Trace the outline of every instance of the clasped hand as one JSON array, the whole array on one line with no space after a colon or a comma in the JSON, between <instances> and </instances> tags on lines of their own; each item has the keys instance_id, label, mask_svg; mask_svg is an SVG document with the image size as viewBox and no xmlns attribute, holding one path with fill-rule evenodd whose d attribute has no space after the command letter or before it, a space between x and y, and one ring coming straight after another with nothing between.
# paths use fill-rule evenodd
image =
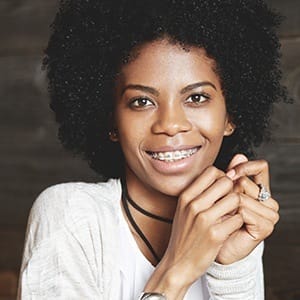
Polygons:
<instances>
[{"instance_id":1,"label":"clasped hand","mask_svg":"<svg viewBox=\"0 0 300 300\"><path fill-rule=\"evenodd\" d=\"M248 161L244 155L237 154L230 163L226 174L213 166L206 169L179 197L168 247L160 264L162 268L175 271L179 280L188 286L200 277L214 261L223 264L230 264L245 257L263 240L272 233L274 226L279 219L277 202L272 197L263 202L257 200L259 192L258 184L263 184L269 191L269 174L268 165L264 160Z\"/></svg>"}]
</instances>

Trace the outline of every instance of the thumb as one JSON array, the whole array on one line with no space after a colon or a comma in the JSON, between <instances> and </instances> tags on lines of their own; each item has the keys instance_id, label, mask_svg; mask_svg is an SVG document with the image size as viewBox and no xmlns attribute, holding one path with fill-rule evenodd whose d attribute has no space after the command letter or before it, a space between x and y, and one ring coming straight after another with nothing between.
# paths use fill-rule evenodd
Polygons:
<instances>
[{"instance_id":1,"label":"thumb","mask_svg":"<svg viewBox=\"0 0 300 300\"><path fill-rule=\"evenodd\" d=\"M234 168L238 165L240 164L248 161L248 158L243 154L236 154L232 159L229 164L227 168L227 172L226 175L233 178L235 174L235 171L232 169Z\"/></svg>"}]
</instances>

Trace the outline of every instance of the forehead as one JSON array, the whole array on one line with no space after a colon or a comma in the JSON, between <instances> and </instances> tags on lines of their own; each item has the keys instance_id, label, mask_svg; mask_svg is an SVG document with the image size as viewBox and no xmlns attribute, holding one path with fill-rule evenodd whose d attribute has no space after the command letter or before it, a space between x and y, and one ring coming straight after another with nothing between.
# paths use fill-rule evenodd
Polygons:
<instances>
[{"instance_id":1,"label":"forehead","mask_svg":"<svg viewBox=\"0 0 300 300\"><path fill-rule=\"evenodd\" d=\"M121 67L121 71L118 78L125 83L137 81L145 81L154 84L157 82L158 85L165 80L189 82L199 80L209 80L217 84L219 83L219 78L215 72L216 66L215 61L207 56L205 49L193 46L184 46L177 43L172 43L167 40L159 40L144 44L133 50L129 62Z\"/></svg>"}]
</instances>

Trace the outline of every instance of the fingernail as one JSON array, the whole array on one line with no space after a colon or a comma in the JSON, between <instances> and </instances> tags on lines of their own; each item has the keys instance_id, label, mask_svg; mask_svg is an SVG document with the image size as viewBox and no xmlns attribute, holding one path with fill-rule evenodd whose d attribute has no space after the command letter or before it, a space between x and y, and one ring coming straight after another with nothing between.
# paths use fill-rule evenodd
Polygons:
<instances>
[{"instance_id":1,"label":"fingernail","mask_svg":"<svg viewBox=\"0 0 300 300\"><path fill-rule=\"evenodd\" d=\"M237 162L242 163L243 162L247 162L248 160L248 158L243 154L237 154Z\"/></svg>"},{"instance_id":2,"label":"fingernail","mask_svg":"<svg viewBox=\"0 0 300 300\"><path fill-rule=\"evenodd\" d=\"M226 174L226 176L232 179L233 181L234 176L235 178L236 173L235 169L233 169L229 170Z\"/></svg>"}]
</instances>

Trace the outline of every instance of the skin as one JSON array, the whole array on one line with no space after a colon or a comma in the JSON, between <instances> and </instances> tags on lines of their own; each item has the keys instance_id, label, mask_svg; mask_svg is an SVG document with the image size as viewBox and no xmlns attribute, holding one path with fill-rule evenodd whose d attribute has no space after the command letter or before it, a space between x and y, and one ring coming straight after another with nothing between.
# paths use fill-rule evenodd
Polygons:
<instances>
[{"instance_id":1,"label":"skin","mask_svg":"<svg viewBox=\"0 0 300 300\"><path fill-rule=\"evenodd\" d=\"M218 77L213 70L214 62L206 57L203 49L192 49L188 52L183 50L180 46L168 44L167 40L148 44L138 51L138 57L130 63L123 67L116 87L117 95L115 114L116 126L118 133L118 139L124 152L126 163L126 174L129 187L138 181L137 185L146 185L148 190L155 190L166 195L177 196L206 168L212 165L217 155L224 135L230 135L232 126L228 120L225 103ZM168 147L176 149L183 146L189 147L202 146L189 168L170 170L162 172L151 165L151 159L145 150L156 151ZM147 102L145 106L136 107L139 103L131 103L138 97ZM192 100L191 95L198 95L202 104ZM188 89L188 87L197 82L204 85ZM147 90L132 85L147 86ZM154 91L148 91L151 87Z\"/></svg>"},{"instance_id":2,"label":"skin","mask_svg":"<svg viewBox=\"0 0 300 300\"><path fill-rule=\"evenodd\" d=\"M192 47L187 50L164 39L142 45L136 52L132 61L121 68L120 75L116 83L116 101L114 119L115 135L111 136L112 141L120 143L126 162L125 173L129 195L143 208L155 214L174 219L172 226L149 218L132 209L132 215L157 252L162 258L145 287L144 291L161 292L165 293L168 299L182 299L190 285L204 273L213 261L225 264L230 264L246 256L264 239L271 233L275 224L278 220L278 204L272 197L263 203L256 200L259 190L257 183L264 184L269 190L269 175L267 163L263 161L255 161L249 162L245 156L239 154L233 158L226 174L213 166L223 140L234 131L234 125L229 120L219 78L214 71L214 61L206 56L204 49ZM177 150L197 147L197 152L191 156L178 162L160 162L152 158L149 152ZM138 235L131 229L139 247L148 260L155 266L156 262Z\"/></svg>"}]
</instances>

